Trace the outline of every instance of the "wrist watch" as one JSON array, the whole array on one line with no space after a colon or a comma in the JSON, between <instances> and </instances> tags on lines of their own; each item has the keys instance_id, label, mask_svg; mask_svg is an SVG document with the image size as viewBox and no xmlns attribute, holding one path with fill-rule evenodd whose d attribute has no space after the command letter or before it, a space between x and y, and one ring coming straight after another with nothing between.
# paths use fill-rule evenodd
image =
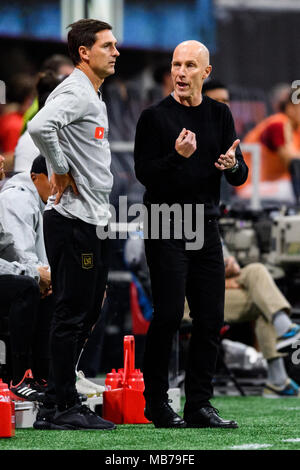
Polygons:
<instances>
[{"instance_id":1,"label":"wrist watch","mask_svg":"<svg viewBox=\"0 0 300 470\"><path fill-rule=\"evenodd\" d=\"M231 168L225 171L227 171L231 173L235 173L239 168L239 163L237 159L235 165Z\"/></svg>"}]
</instances>

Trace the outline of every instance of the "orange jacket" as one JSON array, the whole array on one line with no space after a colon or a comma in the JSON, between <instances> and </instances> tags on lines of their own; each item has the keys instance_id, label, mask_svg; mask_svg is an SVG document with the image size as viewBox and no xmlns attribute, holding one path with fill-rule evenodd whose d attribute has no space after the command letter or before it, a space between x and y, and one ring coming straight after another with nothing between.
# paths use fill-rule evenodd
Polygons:
<instances>
[{"instance_id":1,"label":"orange jacket","mask_svg":"<svg viewBox=\"0 0 300 470\"><path fill-rule=\"evenodd\" d=\"M278 141L280 141L282 136L282 146L287 140L289 118L284 113L278 113L265 119L261 122L248 133L243 140L243 143L259 143L261 147L261 158L260 181L273 181L285 179L290 180L290 175L285 163L279 156L277 150L276 145L272 147L272 142L266 146L266 141L269 134L273 133L277 133ZM252 167L251 154L248 152L244 152L244 159L249 169L249 173L247 181L244 185L240 186L237 190L251 183L252 175ZM300 151L300 130L299 129L292 131L292 143L296 151Z\"/></svg>"}]
</instances>

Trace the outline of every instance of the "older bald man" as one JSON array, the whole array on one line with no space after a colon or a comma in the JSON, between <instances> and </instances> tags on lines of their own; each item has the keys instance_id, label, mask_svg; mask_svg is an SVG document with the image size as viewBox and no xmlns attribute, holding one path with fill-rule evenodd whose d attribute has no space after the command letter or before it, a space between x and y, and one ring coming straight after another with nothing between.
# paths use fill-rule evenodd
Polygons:
<instances>
[{"instance_id":1,"label":"older bald man","mask_svg":"<svg viewBox=\"0 0 300 470\"><path fill-rule=\"evenodd\" d=\"M149 210L156 204L178 204L183 208L186 203L192 206L193 220L181 220L181 224L191 222L196 231L201 231L197 216L199 205L204 205L204 217L201 222L204 226L204 242L201 249L188 249L185 238L173 233L168 239L161 235L158 239L145 239L145 249L151 277L154 309L153 319L148 330L143 368L145 384L146 417L154 422L156 427L213 427L236 428L237 422L222 419L209 401L213 394L212 382L217 356L220 329L223 323L224 307L224 264L217 222L221 175L223 171L228 182L233 185L240 185L246 180L248 171L239 148L232 117L228 106L202 95L202 86L205 79L210 75L212 68L209 62L209 51L204 45L196 41L184 41L174 50L171 68L174 92L159 103L143 111L137 126L135 148L135 167L137 179L146 187L144 201ZM185 294L189 304L193 325L186 371L185 387L186 401L183 419L172 410L168 403L168 369L173 337L180 324L183 315ZM170 221L179 227L175 216ZM149 218L150 227L153 221Z\"/></svg>"}]
</instances>

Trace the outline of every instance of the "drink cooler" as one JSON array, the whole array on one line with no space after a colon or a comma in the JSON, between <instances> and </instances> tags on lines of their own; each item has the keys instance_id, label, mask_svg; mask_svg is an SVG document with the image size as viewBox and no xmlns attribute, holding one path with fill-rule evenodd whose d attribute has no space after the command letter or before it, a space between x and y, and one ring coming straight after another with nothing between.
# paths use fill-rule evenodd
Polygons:
<instances>
[{"instance_id":1,"label":"drink cooler","mask_svg":"<svg viewBox=\"0 0 300 470\"><path fill-rule=\"evenodd\" d=\"M0 437L13 437L15 434L15 411L14 404L11 400L10 396L10 392L7 384L3 382L0 378Z\"/></svg>"},{"instance_id":2,"label":"drink cooler","mask_svg":"<svg viewBox=\"0 0 300 470\"><path fill-rule=\"evenodd\" d=\"M144 417L145 400L143 395L144 387L144 381L142 372L138 369L135 369L135 347L134 336L129 335L124 337L124 369L113 370L107 374L105 382L106 389L103 393L103 404L102 417L117 424L142 424L151 422Z\"/></svg>"}]
</instances>

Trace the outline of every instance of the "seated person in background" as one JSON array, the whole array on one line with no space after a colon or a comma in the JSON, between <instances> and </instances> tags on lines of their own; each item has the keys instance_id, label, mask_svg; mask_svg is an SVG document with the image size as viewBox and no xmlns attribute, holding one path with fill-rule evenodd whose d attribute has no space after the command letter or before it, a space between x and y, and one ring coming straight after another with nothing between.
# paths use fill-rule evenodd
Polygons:
<instances>
[{"instance_id":1,"label":"seated person in background","mask_svg":"<svg viewBox=\"0 0 300 470\"><path fill-rule=\"evenodd\" d=\"M300 326L292 323L289 317L291 306L279 290L265 266L260 263L251 263L241 269L234 257L229 255L227 248L223 245L225 268L225 298L224 319L225 323L237 323L255 320L255 332L260 350L267 362L268 370L268 376L263 393L264 397L270 398L299 397L299 385L287 376L282 354L279 352L292 346L300 337ZM184 320L189 320L189 306L185 300Z\"/></svg>"},{"instance_id":2,"label":"seated person in background","mask_svg":"<svg viewBox=\"0 0 300 470\"><path fill-rule=\"evenodd\" d=\"M291 346L300 336L300 326L292 323L289 317L291 306L279 290L265 266L260 263L251 263L241 269L234 257L230 256L225 246L223 245L226 278L225 285L225 312L224 316L225 322L231 323L255 320L255 331L259 347L268 365L268 376L263 395L267 397L294 397L299 395L299 385L287 376L282 355L279 351Z\"/></svg>"},{"instance_id":3,"label":"seated person in background","mask_svg":"<svg viewBox=\"0 0 300 470\"><path fill-rule=\"evenodd\" d=\"M259 143L261 150L260 179L259 190L261 199L280 200L292 203L296 202L291 183L291 178L289 167L292 160L300 157L300 104L294 104L292 101L293 90L289 95L280 105L280 112L266 118L247 134L243 140L243 143ZM236 190L239 197L247 199L251 197L252 193L252 168L251 155L245 152L245 160L249 168L249 174L247 182Z\"/></svg>"},{"instance_id":4,"label":"seated person in background","mask_svg":"<svg viewBox=\"0 0 300 470\"><path fill-rule=\"evenodd\" d=\"M48 198L50 194L50 186L46 164L44 157L40 156L33 161L31 172L26 172L20 173L7 180L0 193L0 219L3 225L5 231L10 232L13 236L14 243L17 250L23 252L27 261L35 264L44 265L48 264L44 243L43 230L43 212Z\"/></svg>"},{"instance_id":5,"label":"seated person in background","mask_svg":"<svg viewBox=\"0 0 300 470\"><path fill-rule=\"evenodd\" d=\"M0 222L0 286L1 308L0 312L1 318L7 317L12 361L12 365L10 390L14 399L37 400L42 399L42 392L47 378L48 366L47 337L49 333L49 323L47 313L41 306L41 298L45 298L51 291L50 273L48 267L25 262L25 255L15 249L12 235L4 230ZM0 165L0 179L4 178L4 173ZM35 380L33 379L32 370L34 371ZM3 164L3 157L0 156L0 160Z\"/></svg>"}]
</instances>

